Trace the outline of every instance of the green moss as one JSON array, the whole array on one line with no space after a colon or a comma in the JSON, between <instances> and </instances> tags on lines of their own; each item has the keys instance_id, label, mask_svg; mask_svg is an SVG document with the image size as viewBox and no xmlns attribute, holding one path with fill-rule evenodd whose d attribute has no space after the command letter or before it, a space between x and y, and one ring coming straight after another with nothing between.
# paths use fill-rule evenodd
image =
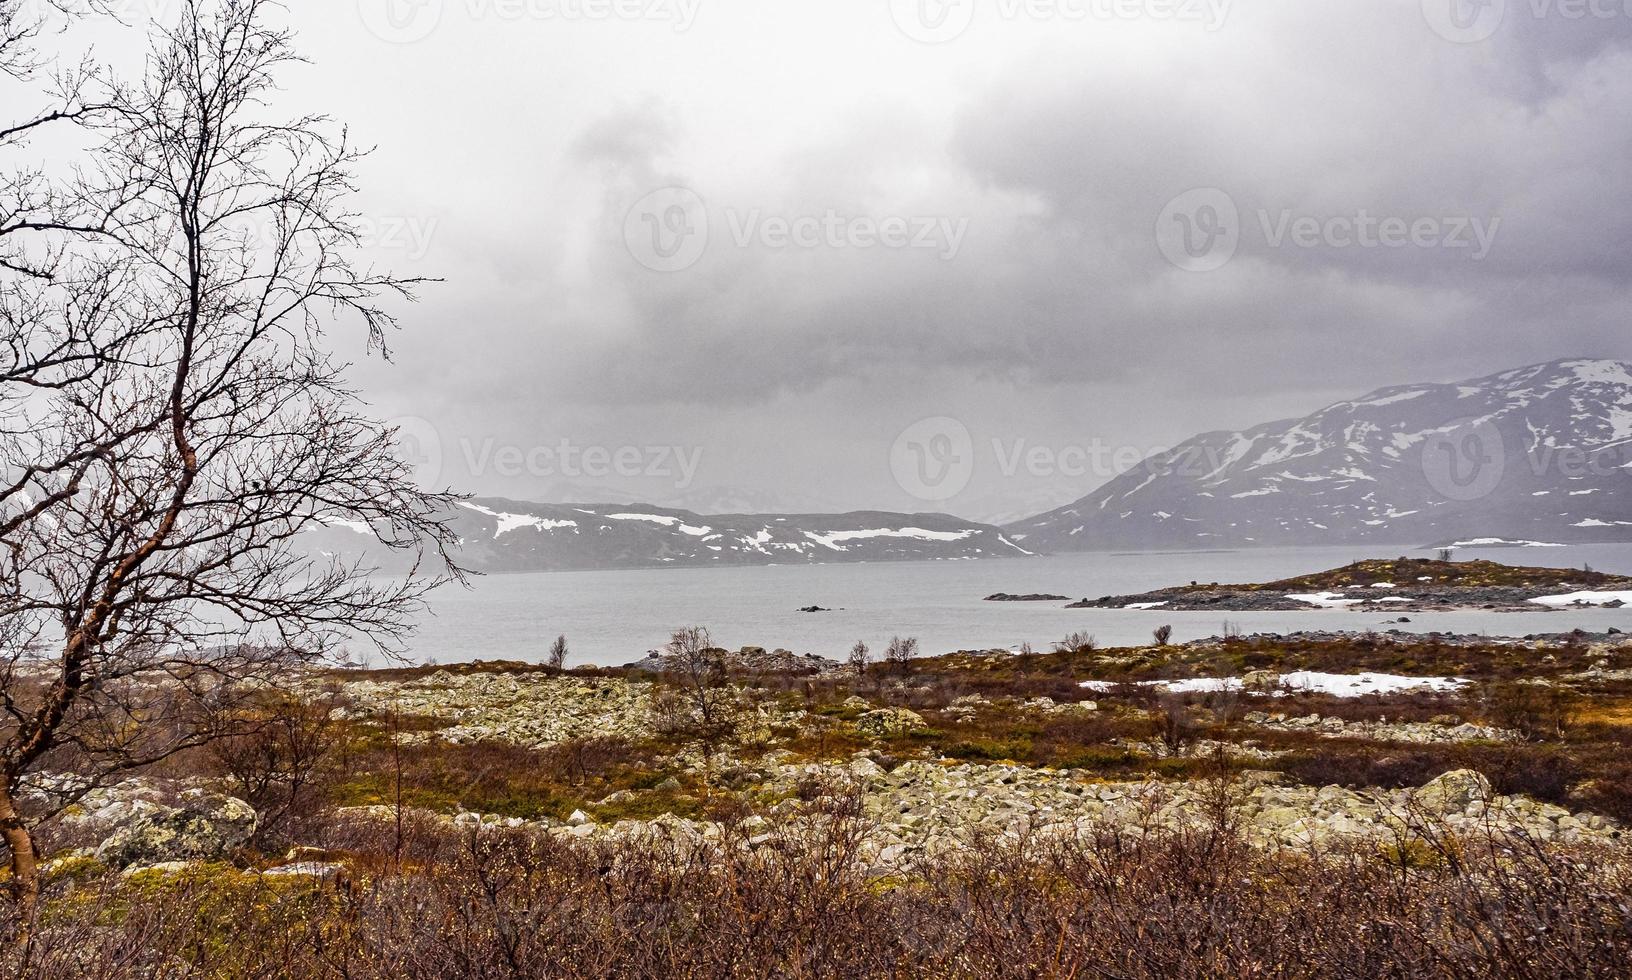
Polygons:
<instances>
[{"instance_id":1,"label":"green moss","mask_svg":"<svg viewBox=\"0 0 1632 980\"><path fill-rule=\"evenodd\" d=\"M613 804L588 806L584 809L600 823L611 823L621 820L649 820L665 814L691 819L699 819L703 814L704 804L696 798L672 791L651 791L635 794Z\"/></svg>"}]
</instances>

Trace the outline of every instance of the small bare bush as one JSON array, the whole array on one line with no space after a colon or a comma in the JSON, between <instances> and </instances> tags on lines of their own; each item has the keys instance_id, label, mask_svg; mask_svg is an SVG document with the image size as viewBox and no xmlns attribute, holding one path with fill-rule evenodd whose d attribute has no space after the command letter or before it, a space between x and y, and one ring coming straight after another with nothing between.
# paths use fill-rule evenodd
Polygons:
<instances>
[{"instance_id":1,"label":"small bare bush","mask_svg":"<svg viewBox=\"0 0 1632 980\"><path fill-rule=\"evenodd\" d=\"M1054 644L1054 651L1060 654L1081 655L1091 653L1097 649L1097 642L1094 636L1084 631L1073 631Z\"/></svg>"},{"instance_id":2,"label":"small bare bush","mask_svg":"<svg viewBox=\"0 0 1632 980\"><path fill-rule=\"evenodd\" d=\"M559 671L564 669L569 652L567 640L564 635L559 635L551 644L546 655L546 666L552 670Z\"/></svg>"},{"instance_id":3,"label":"small bare bush","mask_svg":"<svg viewBox=\"0 0 1632 980\"><path fill-rule=\"evenodd\" d=\"M919 651L919 641L915 637L904 638L897 636L890 640L885 652L885 661L896 674L906 674L911 670L912 662L917 656Z\"/></svg>"},{"instance_id":4,"label":"small bare bush","mask_svg":"<svg viewBox=\"0 0 1632 980\"><path fill-rule=\"evenodd\" d=\"M858 676L866 675L871 659L870 647L863 641L858 641L851 649L848 659L848 663Z\"/></svg>"}]
</instances>

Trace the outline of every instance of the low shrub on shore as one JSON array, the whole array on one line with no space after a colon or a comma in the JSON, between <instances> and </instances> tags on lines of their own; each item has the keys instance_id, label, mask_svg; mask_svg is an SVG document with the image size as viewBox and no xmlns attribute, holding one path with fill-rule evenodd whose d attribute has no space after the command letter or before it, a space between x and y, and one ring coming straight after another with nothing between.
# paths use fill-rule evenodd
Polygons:
<instances>
[{"instance_id":1,"label":"low shrub on shore","mask_svg":"<svg viewBox=\"0 0 1632 980\"><path fill-rule=\"evenodd\" d=\"M857 860L867 824L840 798L815 831L788 834L768 846L690 849L662 839L578 843L526 832L419 830L395 861L381 861L342 886L297 885L210 866L172 877L150 874L86 882L52 898L30 942L5 945L0 971L23 980L190 978L368 980L468 977L1130 977L1624 977L1632 973L1632 862L1624 853L1540 848L1522 840L1415 838L1409 850L1369 847L1267 852L1243 844L1224 821L1202 830L1146 836L1109 833L1090 839L979 839L955 853L880 879ZM353 845L389 854L385 833L353 828Z\"/></svg>"}]
</instances>

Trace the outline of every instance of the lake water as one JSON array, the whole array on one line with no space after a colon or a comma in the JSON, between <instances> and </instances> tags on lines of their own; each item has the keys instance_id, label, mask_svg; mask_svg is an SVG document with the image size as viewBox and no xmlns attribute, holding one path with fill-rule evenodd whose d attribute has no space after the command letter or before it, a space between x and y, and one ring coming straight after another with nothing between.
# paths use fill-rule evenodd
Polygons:
<instances>
[{"instance_id":1,"label":"lake water","mask_svg":"<svg viewBox=\"0 0 1632 980\"><path fill-rule=\"evenodd\" d=\"M992 593L1046 593L1084 597L1134 593L1187 582L1257 582L1322 570L1365 558L1397 557L1399 546L1278 549L1185 553L1083 554L973 561L566 572L489 576L475 579L471 589L440 589L410 648L411 659L445 662L479 659L538 660L557 633L568 636L573 663L621 664L640 658L681 625L706 625L722 647L753 645L842 658L856 640L866 640L878 653L892 635L917 636L925 655L967 649L1013 648L1026 641L1041 651L1072 630L1087 630L1105 646L1147 642L1155 626L1172 624L1177 642L1219 634L1226 615L1214 612L1063 609L1063 603L999 603L982 601ZM1385 628L1508 635L1617 627L1632 633L1632 607L1533 613L1412 613L1410 625L1384 627L1382 614L1337 610L1227 614L1245 632ZM1522 564L1632 572L1632 544L1467 550L1459 555ZM824 613L800 613L811 604L836 610Z\"/></svg>"}]
</instances>

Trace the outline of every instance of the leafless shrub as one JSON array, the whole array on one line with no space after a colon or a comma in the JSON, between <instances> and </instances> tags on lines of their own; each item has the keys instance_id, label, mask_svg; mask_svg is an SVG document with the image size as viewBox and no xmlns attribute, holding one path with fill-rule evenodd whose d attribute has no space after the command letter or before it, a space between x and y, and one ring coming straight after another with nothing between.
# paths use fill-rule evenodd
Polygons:
<instances>
[{"instance_id":1,"label":"leafless shrub","mask_svg":"<svg viewBox=\"0 0 1632 980\"><path fill-rule=\"evenodd\" d=\"M1173 631L1172 625L1165 624L1156 628L1153 632L1153 638L1157 646L1166 646L1170 642Z\"/></svg>"},{"instance_id":2,"label":"leafless shrub","mask_svg":"<svg viewBox=\"0 0 1632 980\"><path fill-rule=\"evenodd\" d=\"M702 745L705 759L710 759L718 748L734 736L739 718L739 700L730 680L725 651L715 646L707 629L703 627L688 627L675 631L665 649L664 672L672 687L654 698L654 714L668 732L697 740Z\"/></svg>"},{"instance_id":3,"label":"leafless shrub","mask_svg":"<svg viewBox=\"0 0 1632 980\"><path fill-rule=\"evenodd\" d=\"M1083 834L970 835L951 853L919 857L883 880L869 872L871 827L854 793L836 785L812 792L803 818L775 822L766 834L733 816L716 843L684 844L666 835L577 843L523 831L414 829L402 875L359 857L359 886L346 892L273 891L237 874L181 880L137 903L118 877L79 884L74 901L53 908L49 932L31 946L6 945L0 972L26 980L134 980L176 976L370 980L463 977L966 977L1109 976L1145 979L1253 976L1622 978L1632 972L1632 864L1623 851L1544 846L1530 838L1487 830L1454 836L1428 814L1410 814L1391 847L1318 846L1293 852L1256 848L1231 831L1231 788L1221 777L1216 813L1184 831L1110 827ZM379 849L390 833L375 823L335 831L360 856Z\"/></svg>"},{"instance_id":4,"label":"leafless shrub","mask_svg":"<svg viewBox=\"0 0 1632 980\"><path fill-rule=\"evenodd\" d=\"M903 638L895 635L889 642L886 648L884 659L895 673L903 675L911 670L913 660L917 657L919 650L919 643L916 637Z\"/></svg>"},{"instance_id":5,"label":"leafless shrub","mask_svg":"<svg viewBox=\"0 0 1632 980\"><path fill-rule=\"evenodd\" d=\"M867 644L863 641L858 641L850 650L848 658L848 664L858 676L866 675L871 659L871 652Z\"/></svg>"},{"instance_id":6,"label":"leafless shrub","mask_svg":"<svg viewBox=\"0 0 1632 980\"><path fill-rule=\"evenodd\" d=\"M258 833L264 836L282 830L288 818L310 809L342 734L330 715L338 703L329 697L310 701L282 692L270 692L225 721L227 734L209 740L207 750L217 769L227 778L232 793L255 806L261 815Z\"/></svg>"},{"instance_id":7,"label":"leafless shrub","mask_svg":"<svg viewBox=\"0 0 1632 980\"><path fill-rule=\"evenodd\" d=\"M1558 684L1520 681L1516 682L1499 682L1488 685L1484 693L1485 709L1491 723L1499 727L1519 732L1528 740L1561 739L1566 733L1578 708L1580 699L1575 693Z\"/></svg>"},{"instance_id":8,"label":"leafless shrub","mask_svg":"<svg viewBox=\"0 0 1632 980\"><path fill-rule=\"evenodd\" d=\"M546 656L546 666L553 671L563 671L569 653L567 640L564 635L559 635L551 644Z\"/></svg>"},{"instance_id":9,"label":"leafless shrub","mask_svg":"<svg viewBox=\"0 0 1632 980\"><path fill-rule=\"evenodd\" d=\"M1097 649L1097 640L1093 635L1083 631L1072 631L1054 644L1054 651L1059 654L1080 655L1091 653Z\"/></svg>"},{"instance_id":10,"label":"leafless shrub","mask_svg":"<svg viewBox=\"0 0 1632 980\"><path fill-rule=\"evenodd\" d=\"M1173 755L1182 754L1196 736L1199 726L1195 714L1182 696L1170 694L1158 695L1154 716L1158 735L1164 747Z\"/></svg>"}]
</instances>

